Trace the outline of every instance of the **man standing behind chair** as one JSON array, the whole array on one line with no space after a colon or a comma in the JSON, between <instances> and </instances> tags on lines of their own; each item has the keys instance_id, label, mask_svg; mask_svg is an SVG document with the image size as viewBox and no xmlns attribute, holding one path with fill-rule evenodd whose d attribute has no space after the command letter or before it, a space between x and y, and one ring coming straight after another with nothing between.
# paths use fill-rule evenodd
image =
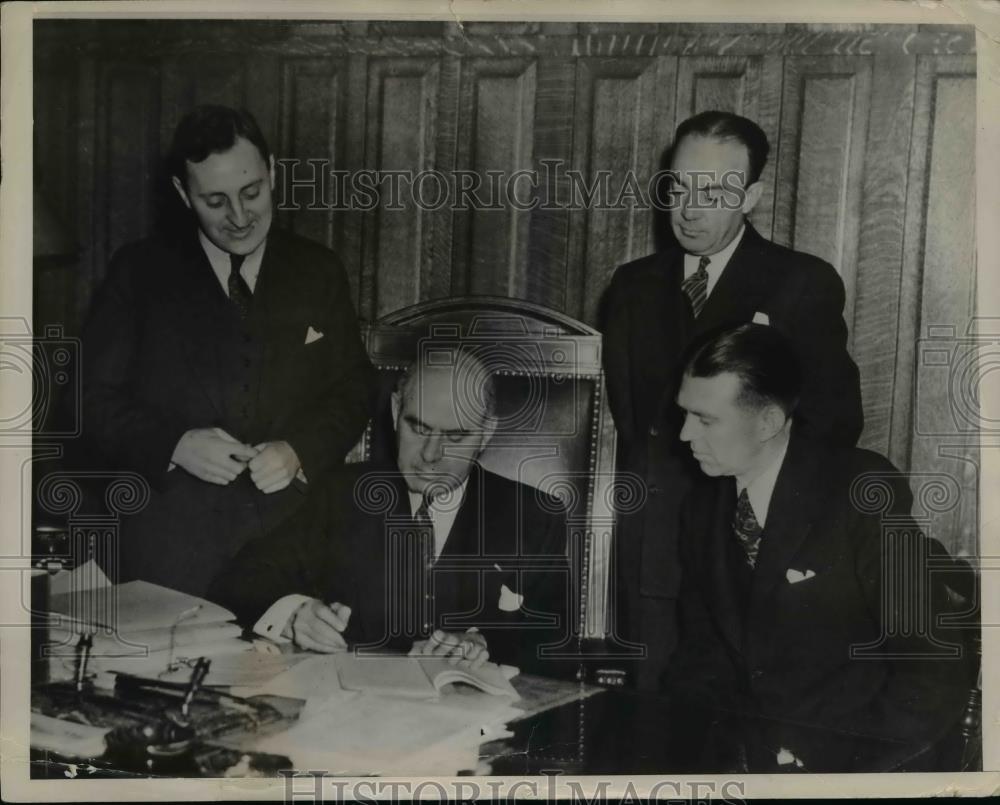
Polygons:
<instances>
[{"instance_id":1,"label":"man standing behind chair","mask_svg":"<svg viewBox=\"0 0 1000 805\"><path fill-rule=\"evenodd\" d=\"M677 245L617 268L605 300L603 356L611 408L619 435L619 470L638 474L647 484L650 496L641 511L620 519L617 533L618 633L647 647L648 660L634 668L640 687L652 688L675 640L674 612L679 580L676 549L677 509L695 471L677 438L681 423L674 403L685 349L699 335L724 326L753 321L773 325L792 340L805 372L800 412L803 430L821 439L847 445L855 444L863 426L858 370L846 349L847 331L842 315L845 296L843 284L833 267L818 258L782 247L761 237L747 219L763 194L760 179L770 148L765 134L753 121L727 112L708 111L683 121L676 131L670 159L671 195L670 225Z\"/></svg>"},{"instance_id":2,"label":"man standing behind chair","mask_svg":"<svg viewBox=\"0 0 1000 805\"><path fill-rule=\"evenodd\" d=\"M858 771L874 763L877 754L907 758L906 745L916 751L936 743L957 721L962 710L966 663L958 630L946 634L937 620L946 605L940 576L932 574L931 556L947 557L941 544L923 534L910 518L911 494L905 477L879 454L848 446L832 446L812 439L794 418L801 387L799 364L790 343L773 328L750 324L717 333L699 342L686 366L677 400L685 415L680 437L702 471L681 507L681 552L680 641L664 680L685 704L693 702L758 719L766 739L755 741L754 751L771 749L769 761L777 767L780 748L794 756L806 771Z\"/></svg>"},{"instance_id":3,"label":"man standing behind chair","mask_svg":"<svg viewBox=\"0 0 1000 805\"><path fill-rule=\"evenodd\" d=\"M113 469L139 472L154 488L149 505L120 526L118 578L142 578L197 594L246 541L273 528L300 504L306 492L342 460L366 423L374 374L362 344L346 276L336 255L320 245L272 229L274 162L266 141L248 111L206 105L190 112L177 127L168 159L173 186L194 219L180 237L155 236L122 248L114 257L85 327L82 374L85 433Z\"/></svg>"}]
</instances>

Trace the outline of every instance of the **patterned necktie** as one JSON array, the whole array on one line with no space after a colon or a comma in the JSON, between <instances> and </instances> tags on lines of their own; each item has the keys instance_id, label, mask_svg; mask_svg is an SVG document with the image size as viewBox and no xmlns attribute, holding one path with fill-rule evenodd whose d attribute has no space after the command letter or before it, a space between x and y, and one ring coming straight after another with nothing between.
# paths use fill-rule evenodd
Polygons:
<instances>
[{"instance_id":1,"label":"patterned necktie","mask_svg":"<svg viewBox=\"0 0 1000 805\"><path fill-rule=\"evenodd\" d=\"M711 261L708 256L701 256L697 270L683 281L681 288L691 301L694 318L698 317L707 299L707 292L708 276L707 267Z\"/></svg>"},{"instance_id":2,"label":"patterned necktie","mask_svg":"<svg viewBox=\"0 0 1000 805\"><path fill-rule=\"evenodd\" d=\"M757 519L750 503L746 488L741 491L738 499L732 522L732 530L746 553L748 563L751 568L755 567L763 531Z\"/></svg>"},{"instance_id":3,"label":"patterned necktie","mask_svg":"<svg viewBox=\"0 0 1000 805\"><path fill-rule=\"evenodd\" d=\"M240 273L240 269L245 259L245 255L230 254L231 270L228 281L229 298L236 307L241 318L247 318L252 302L252 293L247 283Z\"/></svg>"},{"instance_id":4,"label":"patterned necktie","mask_svg":"<svg viewBox=\"0 0 1000 805\"><path fill-rule=\"evenodd\" d=\"M417 605L420 613L421 628L420 634L426 638L435 624L434 601L434 591L432 577L434 558L434 534L433 521L429 508L431 498L425 495L413 518L419 544L418 551L419 570L417 575L418 597Z\"/></svg>"}]
</instances>

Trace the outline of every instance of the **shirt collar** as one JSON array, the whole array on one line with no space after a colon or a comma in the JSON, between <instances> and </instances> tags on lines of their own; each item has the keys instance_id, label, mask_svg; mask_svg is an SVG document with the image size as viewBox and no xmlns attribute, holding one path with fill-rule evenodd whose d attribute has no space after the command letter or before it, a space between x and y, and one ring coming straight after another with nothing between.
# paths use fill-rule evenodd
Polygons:
<instances>
[{"instance_id":1,"label":"shirt collar","mask_svg":"<svg viewBox=\"0 0 1000 805\"><path fill-rule=\"evenodd\" d=\"M710 261L706 269L708 274L707 293L710 294L722 273L741 241L746 231L746 224L744 223L730 243L720 251L708 256ZM685 254L684 259L684 278L691 276L697 269L701 257L697 255Z\"/></svg>"},{"instance_id":2,"label":"shirt collar","mask_svg":"<svg viewBox=\"0 0 1000 805\"><path fill-rule=\"evenodd\" d=\"M458 507L450 504L447 508L442 508L437 498L430 498L428 502L428 509L433 518L434 514L446 511L454 511ZM460 503L464 498L465 493L469 480L468 475L461 483L448 497L453 501ZM423 501L423 494L408 490L411 514L415 514L420 507Z\"/></svg>"},{"instance_id":3,"label":"shirt collar","mask_svg":"<svg viewBox=\"0 0 1000 805\"><path fill-rule=\"evenodd\" d=\"M231 270L230 254L213 243L199 227L198 232L199 242L214 272L225 290L228 288L228 281ZM240 269L240 273L247 283L251 291L255 290L255 285L260 269L267 242L267 237L257 248L246 256Z\"/></svg>"},{"instance_id":4,"label":"shirt collar","mask_svg":"<svg viewBox=\"0 0 1000 805\"><path fill-rule=\"evenodd\" d=\"M772 462L766 467L749 483L742 488L737 481L737 496L746 488L749 501L759 525L763 528L766 522L770 503L779 473L783 464L787 452L789 440L786 439L785 443Z\"/></svg>"}]
</instances>

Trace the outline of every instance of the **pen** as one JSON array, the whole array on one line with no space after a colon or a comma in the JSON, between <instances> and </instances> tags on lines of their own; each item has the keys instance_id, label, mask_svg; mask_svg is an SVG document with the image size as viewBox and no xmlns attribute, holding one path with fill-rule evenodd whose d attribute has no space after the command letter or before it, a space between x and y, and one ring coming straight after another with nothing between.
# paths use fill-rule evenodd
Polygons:
<instances>
[{"instance_id":1,"label":"pen","mask_svg":"<svg viewBox=\"0 0 1000 805\"><path fill-rule=\"evenodd\" d=\"M181 706L181 715L186 718L189 713L189 709L194 696L207 674L211 663L209 659L202 657L197 660L195 665L187 692Z\"/></svg>"},{"instance_id":2,"label":"pen","mask_svg":"<svg viewBox=\"0 0 1000 805\"><path fill-rule=\"evenodd\" d=\"M84 633L81 637L77 645L78 661L75 685L77 693L82 692L86 675L86 670L93 641L92 633Z\"/></svg>"}]
</instances>

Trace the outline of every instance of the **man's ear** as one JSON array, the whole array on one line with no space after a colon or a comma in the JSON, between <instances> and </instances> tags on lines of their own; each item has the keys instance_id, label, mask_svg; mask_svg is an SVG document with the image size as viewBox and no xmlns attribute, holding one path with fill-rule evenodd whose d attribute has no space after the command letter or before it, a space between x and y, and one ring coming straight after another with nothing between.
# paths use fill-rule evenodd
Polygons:
<instances>
[{"instance_id":1,"label":"man's ear","mask_svg":"<svg viewBox=\"0 0 1000 805\"><path fill-rule=\"evenodd\" d=\"M742 206L742 212L747 216L753 210L760 200L763 192L763 185L759 180L746 187L744 193L744 198Z\"/></svg>"},{"instance_id":2,"label":"man's ear","mask_svg":"<svg viewBox=\"0 0 1000 805\"><path fill-rule=\"evenodd\" d=\"M172 176L171 178L173 186L183 202L188 209L191 209L191 203L188 195L180 179L176 176Z\"/></svg>"},{"instance_id":3,"label":"man's ear","mask_svg":"<svg viewBox=\"0 0 1000 805\"><path fill-rule=\"evenodd\" d=\"M761 412L759 423L761 442L768 441L780 432L787 420L787 416L779 406L773 403L769 403Z\"/></svg>"}]
</instances>

